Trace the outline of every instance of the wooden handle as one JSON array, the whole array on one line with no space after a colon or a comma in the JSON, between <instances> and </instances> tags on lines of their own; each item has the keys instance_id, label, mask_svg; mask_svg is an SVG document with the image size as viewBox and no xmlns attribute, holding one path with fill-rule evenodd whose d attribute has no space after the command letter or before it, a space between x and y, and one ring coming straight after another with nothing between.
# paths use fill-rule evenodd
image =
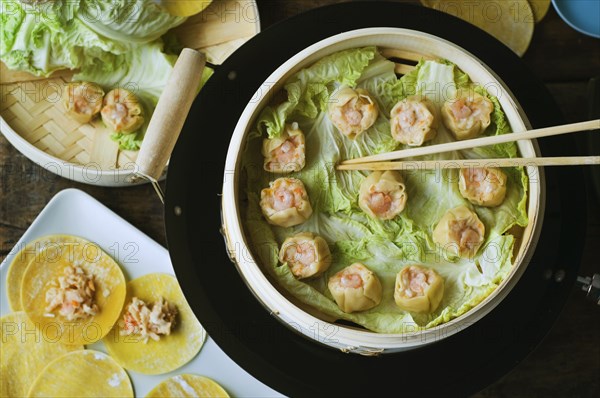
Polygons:
<instances>
[{"instance_id":1,"label":"wooden handle","mask_svg":"<svg viewBox=\"0 0 600 398\"><path fill-rule=\"evenodd\" d=\"M138 169L137 173L152 181L156 181L160 178L182 129L196 95L201 79L206 60L205 56L200 52L190 49L184 49L178 59L164 90L161 95L145 135L137 160Z\"/></svg>"},{"instance_id":2,"label":"wooden handle","mask_svg":"<svg viewBox=\"0 0 600 398\"><path fill-rule=\"evenodd\" d=\"M409 161L376 162L357 164L343 164L337 166L337 170L403 170L408 171L427 170L444 169L467 168L496 167L516 167L539 166L564 166L587 165L600 165L600 156L584 156L580 157L560 157L538 158L509 158L487 159L469 159L421 161L417 160Z\"/></svg>"},{"instance_id":3,"label":"wooden handle","mask_svg":"<svg viewBox=\"0 0 600 398\"><path fill-rule=\"evenodd\" d=\"M413 157L467 149L504 143L522 140L527 140L544 137L583 131L600 129L600 119L564 125L538 129L522 132L493 136L472 139L422 147L408 149L379 154L365 157L346 160L341 164L352 164L394 160L409 157Z\"/></svg>"}]
</instances>

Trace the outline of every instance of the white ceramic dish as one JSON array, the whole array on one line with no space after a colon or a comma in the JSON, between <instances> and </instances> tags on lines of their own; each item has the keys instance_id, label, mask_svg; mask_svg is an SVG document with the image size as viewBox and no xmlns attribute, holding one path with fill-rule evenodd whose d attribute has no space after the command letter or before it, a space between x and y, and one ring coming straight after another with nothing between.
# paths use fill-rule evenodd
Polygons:
<instances>
[{"instance_id":1,"label":"white ceramic dish","mask_svg":"<svg viewBox=\"0 0 600 398\"><path fill-rule=\"evenodd\" d=\"M254 294L269 311L307 337L346 352L372 355L409 349L440 340L458 332L473 324L491 311L506 296L519 280L533 254L541 227L545 193L542 170L536 167L526 167L530 178L528 211L529 225L524 229L521 246L515 249L513 269L500 286L472 310L442 325L420 332L401 334L383 334L332 324L309 314L295 305L274 286L263 272L260 265L252 256L244 230L239 206L240 200L239 178L230 178L232 172L239 177L245 138L254 125L258 115L288 78L301 69L330 54L347 49L368 46L386 47L453 61L476 82L484 87L499 99L513 132L524 131L530 128L530 124L508 88L495 73L472 54L447 40L418 31L396 28L370 28L351 31L336 35L316 43L300 52L279 67L258 90L240 117L232 137L226 162L223 192L223 208L224 230L232 253L245 253L234 259L240 273ZM531 141L517 141L521 157L535 157L539 152L535 143ZM329 334L315 338L315 330L335 331L335 339L328 338Z\"/></svg>"},{"instance_id":2,"label":"white ceramic dish","mask_svg":"<svg viewBox=\"0 0 600 398\"><path fill-rule=\"evenodd\" d=\"M150 273L157 272L175 274L167 250L84 192L69 188L57 194L38 216L0 266L0 317L11 313L6 295L6 277L9 266L16 254L26 243L43 236L53 234L66 234L80 236L96 243L115 258L122 267L128 280ZM231 396L245 397L280 397L281 395L255 379L235 363L208 337L199 354L189 363L173 372L162 375L150 376L128 371L137 397L143 397L160 382L176 374L189 373L203 375L213 379L222 385ZM106 352L103 343L96 343L90 348Z\"/></svg>"}]
</instances>

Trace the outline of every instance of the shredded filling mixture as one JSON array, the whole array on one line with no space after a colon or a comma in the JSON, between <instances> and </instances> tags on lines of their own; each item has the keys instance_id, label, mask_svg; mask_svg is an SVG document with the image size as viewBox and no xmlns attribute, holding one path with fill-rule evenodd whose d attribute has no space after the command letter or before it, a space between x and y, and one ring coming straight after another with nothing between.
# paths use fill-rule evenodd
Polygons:
<instances>
[{"instance_id":1,"label":"shredded filling mixture","mask_svg":"<svg viewBox=\"0 0 600 398\"><path fill-rule=\"evenodd\" d=\"M120 324L121 328L120 335L138 335L146 344L149 338L159 342L161 336L170 334L175 324L175 319L178 312L176 307L168 302L162 297L151 308L143 301L134 296L127 309Z\"/></svg>"},{"instance_id":2,"label":"shredded filling mixture","mask_svg":"<svg viewBox=\"0 0 600 398\"><path fill-rule=\"evenodd\" d=\"M47 318L56 316L52 312L58 308L58 313L69 321L77 320L96 315L99 311L98 307L95 303L94 294L96 289L93 278L85 274L84 270L79 266L67 266L64 270L64 276L60 276L57 281L53 281L48 284L52 287L46 292L45 298L47 305L45 309Z\"/></svg>"}]
</instances>

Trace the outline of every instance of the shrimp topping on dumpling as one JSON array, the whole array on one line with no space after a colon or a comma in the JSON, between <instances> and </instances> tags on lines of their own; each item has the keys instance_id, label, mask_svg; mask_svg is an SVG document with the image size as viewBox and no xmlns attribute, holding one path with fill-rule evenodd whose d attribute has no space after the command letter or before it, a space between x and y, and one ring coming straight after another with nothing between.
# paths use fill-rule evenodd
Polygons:
<instances>
[{"instance_id":1,"label":"shrimp topping on dumpling","mask_svg":"<svg viewBox=\"0 0 600 398\"><path fill-rule=\"evenodd\" d=\"M264 157L264 169L269 172L278 173L284 173L297 172L303 169L305 165L305 138L303 133L299 128L298 124L294 122L286 125L284 130L280 136L272 139L265 139L263 142L262 153Z\"/></svg>"},{"instance_id":2,"label":"shrimp topping on dumpling","mask_svg":"<svg viewBox=\"0 0 600 398\"><path fill-rule=\"evenodd\" d=\"M109 126L114 132L126 134L130 134L136 132L144 123L144 111L137 97L131 92L122 88L118 88L109 92L104 99L103 106L101 113L103 122Z\"/></svg>"},{"instance_id":3,"label":"shrimp topping on dumpling","mask_svg":"<svg viewBox=\"0 0 600 398\"><path fill-rule=\"evenodd\" d=\"M433 241L454 255L464 258L469 258L475 255L484 241L485 227L476 214L464 206L460 206L447 211L438 223L433 232Z\"/></svg>"},{"instance_id":4,"label":"shrimp topping on dumpling","mask_svg":"<svg viewBox=\"0 0 600 398\"><path fill-rule=\"evenodd\" d=\"M391 111L390 115L391 119L391 133L393 138L400 143L411 146L421 146L425 142L433 139L437 135L438 121L436 109L432 102L423 97L415 96L411 96L397 103Z\"/></svg>"},{"instance_id":5,"label":"shrimp topping on dumpling","mask_svg":"<svg viewBox=\"0 0 600 398\"><path fill-rule=\"evenodd\" d=\"M56 311L68 321L75 321L96 315L99 311L95 298L96 285L93 276L87 275L81 266L65 266L64 274L57 278L59 280L49 282L50 287L46 292L45 298L47 305L45 309L46 313L45 316L54 317L53 311Z\"/></svg>"},{"instance_id":6,"label":"shrimp topping on dumpling","mask_svg":"<svg viewBox=\"0 0 600 398\"><path fill-rule=\"evenodd\" d=\"M293 178L280 178L270 183L270 187L262 190L260 204L263 213L268 223L283 227L291 227L305 222L312 214L312 209L306 189L301 180Z\"/></svg>"},{"instance_id":7,"label":"shrimp topping on dumpling","mask_svg":"<svg viewBox=\"0 0 600 398\"><path fill-rule=\"evenodd\" d=\"M101 87L94 83L86 82L71 82L65 86L64 93L64 105L67 115L81 123L89 123L95 116L99 114L102 108L103 100L105 94Z\"/></svg>"},{"instance_id":8,"label":"shrimp topping on dumpling","mask_svg":"<svg viewBox=\"0 0 600 398\"><path fill-rule=\"evenodd\" d=\"M321 237L308 232L304 232L288 238L284 241L279 253L279 259L281 263L286 263L294 275L299 279L303 279L318 276L328 269L331 263L331 254L328 246L325 240Z\"/></svg>"},{"instance_id":9,"label":"shrimp topping on dumpling","mask_svg":"<svg viewBox=\"0 0 600 398\"><path fill-rule=\"evenodd\" d=\"M371 127L375 122L379 114L378 109L374 101L368 92L362 88L354 89L344 86L331 95L328 113L331 121L338 129L341 133L351 139L355 139L359 135Z\"/></svg>"},{"instance_id":10,"label":"shrimp topping on dumpling","mask_svg":"<svg viewBox=\"0 0 600 398\"><path fill-rule=\"evenodd\" d=\"M473 138L483 133L487 127L491 124L491 114L494 109L493 103L487 98L477 93L473 92L468 93L463 91L459 91L456 97L448 100L442 105L441 111L443 123L453 134L457 140L461 140Z\"/></svg>"},{"instance_id":11,"label":"shrimp topping on dumpling","mask_svg":"<svg viewBox=\"0 0 600 398\"><path fill-rule=\"evenodd\" d=\"M398 171L375 171L368 176L361 184L359 194L359 205L363 211L373 218L378 218L384 220L390 220L394 218L404 210L407 199L406 189L402 177Z\"/></svg>"},{"instance_id":12,"label":"shrimp topping on dumpling","mask_svg":"<svg viewBox=\"0 0 600 398\"><path fill-rule=\"evenodd\" d=\"M444 280L436 271L422 266L414 265L403 268L397 275L395 285L394 298L397 306L406 311L421 313L430 313L436 310L442 300L444 292Z\"/></svg>"},{"instance_id":13,"label":"shrimp topping on dumpling","mask_svg":"<svg viewBox=\"0 0 600 398\"><path fill-rule=\"evenodd\" d=\"M328 282L328 288L337 304L342 311L348 313L367 310L376 306L381 302L382 296L382 286L377 276L365 266L360 263L354 263L332 276Z\"/></svg>"},{"instance_id":14,"label":"shrimp topping on dumpling","mask_svg":"<svg viewBox=\"0 0 600 398\"><path fill-rule=\"evenodd\" d=\"M464 168L460 170L459 181L459 188L461 195L472 203L480 206L491 207L500 205L504 200L506 194L507 176L500 168Z\"/></svg>"}]
</instances>

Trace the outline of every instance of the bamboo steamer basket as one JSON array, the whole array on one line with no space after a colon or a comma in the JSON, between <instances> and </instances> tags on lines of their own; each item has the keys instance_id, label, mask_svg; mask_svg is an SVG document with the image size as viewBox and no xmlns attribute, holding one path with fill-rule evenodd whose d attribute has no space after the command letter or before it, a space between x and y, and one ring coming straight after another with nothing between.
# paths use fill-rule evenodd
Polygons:
<instances>
[{"instance_id":1,"label":"bamboo steamer basket","mask_svg":"<svg viewBox=\"0 0 600 398\"><path fill-rule=\"evenodd\" d=\"M246 236L252 231L245 231L240 215L242 188L240 177L241 159L247 134L254 126L260 112L283 86L283 82L299 70L334 52L365 46L394 49L400 54L418 54L425 58L442 58L450 60L470 76L473 81L482 85L498 98L513 131L525 131L531 127L525 115L509 90L496 74L473 55L454 44L436 36L412 30L393 28L369 28L342 33L319 42L300 52L278 68L256 92L251 103L247 105L235 128L228 151L226 162L222 204L223 230L230 257L247 285L262 305L282 322L307 338L342 351L371 356L411 349L438 341L461 331L485 316L506 297L519 280L532 256L541 230L545 193L543 169L529 166L525 169L529 177L528 208L529 224L524 228L514 228L510 231L516 238L512 269L500 286L478 305L463 315L431 329L402 334L384 334L334 323L334 319L300 303L263 273ZM539 152L535 141L517 141L521 157L534 158Z\"/></svg>"},{"instance_id":2,"label":"bamboo steamer basket","mask_svg":"<svg viewBox=\"0 0 600 398\"><path fill-rule=\"evenodd\" d=\"M59 71L47 78L40 78L27 73L9 70L0 61L0 130L9 142L32 161L49 171L72 180L94 185L117 187L143 183L147 181L136 176L138 151L119 150L118 145L110 139L110 132L98 118L90 123L82 124L66 116L62 103L62 90L74 74L70 71ZM255 0L214 0L212 4L201 13L191 17L174 31L181 44L185 47L199 50L205 53L209 62L219 64L240 46L260 31L260 21Z\"/></svg>"}]
</instances>

